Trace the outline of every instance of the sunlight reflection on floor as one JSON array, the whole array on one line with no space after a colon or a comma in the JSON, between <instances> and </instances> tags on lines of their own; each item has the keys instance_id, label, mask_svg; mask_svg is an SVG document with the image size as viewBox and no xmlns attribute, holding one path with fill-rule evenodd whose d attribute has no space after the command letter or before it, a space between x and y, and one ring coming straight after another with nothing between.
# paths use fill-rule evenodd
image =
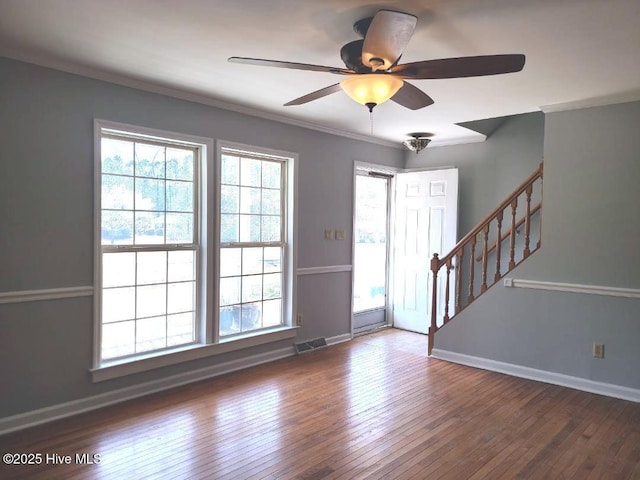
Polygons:
<instances>
[{"instance_id":1,"label":"sunlight reflection on floor","mask_svg":"<svg viewBox=\"0 0 640 480\"><path fill-rule=\"evenodd\" d=\"M396 350L427 357L427 335L420 334L392 328L385 328L377 330L372 333L359 336L354 339L357 341L372 345L383 347L386 349Z\"/></svg>"}]
</instances>

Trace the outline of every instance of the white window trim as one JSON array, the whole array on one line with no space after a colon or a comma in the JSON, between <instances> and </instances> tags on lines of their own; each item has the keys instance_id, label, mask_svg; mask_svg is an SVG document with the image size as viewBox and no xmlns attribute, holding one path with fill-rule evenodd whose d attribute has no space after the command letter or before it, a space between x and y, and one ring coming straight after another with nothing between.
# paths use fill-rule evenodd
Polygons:
<instances>
[{"instance_id":1,"label":"white window trim","mask_svg":"<svg viewBox=\"0 0 640 480\"><path fill-rule=\"evenodd\" d=\"M95 187L101 184L102 173L101 162L101 141L104 130L119 131L127 133L129 137L138 136L166 140L176 143L184 142L186 145L198 147L201 155L198 165L194 166L197 173L196 211L199 216L195 221L199 258L197 267L198 291L197 298L199 302L197 309L199 313L199 323L196 327L196 345L191 344L187 347L200 346L203 340L210 336L211 323L210 319L212 315L211 309L207 308L204 281L207 268L210 264L210 256L207 246L207 240L213 236L211 222L207 220L206 209L203 204L201 192L208 191L207 186L212 183L213 163L213 139L143 127L104 120L94 119L94 324L93 371L117 364L133 363L148 356L160 356L183 350L186 346L180 346L164 350L111 361L103 361L100 354L101 336L102 278L101 211L101 190Z\"/></svg>"},{"instance_id":2,"label":"white window trim","mask_svg":"<svg viewBox=\"0 0 640 480\"><path fill-rule=\"evenodd\" d=\"M297 231L297 177L298 155L294 153L221 140L217 140L216 145L216 152L215 175L217 179L221 178L221 158L223 149L231 150L255 156L273 157L280 160L285 160L287 165L284 189L286 195L284 216L287 228L283 230L284 237L283 241L286 245L284 253L283 277L285 285L283 289L283 313L284 326L274 328L296 328L297 296L297 243L294 238ZM220 277L219 261L221 243L217 234L215 243L215 267L214 271L217 285ZM220 207L219 202L215 202L215 213L216 231L220 232ZM243 335L220 339L218 327L214 332L215 341L227 342L245 336ZM215 187L216 200L220 198L221 188L220 182L216 182ZM261 336L272 330L260 330L252 334L248 331L248 335ZM219 306L219 288L215 288L215 305Z\"/></svg>"},{"instance_id":3,"label":"white window trim","mask_svg":"<svg viewBox=\"0 0 640 480\"><path fill-rule=\"evenodd\" d=\"M132 361L106 363L100 367L90 370L93 383L142 372L208 357L227 353L243 349L275 342L287 339L293 339L296 334L296 329L291 327L280 327L272 329L265 333L263 332L259 335L244 336L222 341L216 344L200 345L191 345L169 351L163 351L161 355L156 354L138 358Z\"/></svg>"},{"instance_id":4,"label":"white window trim","mask_svg":"<svg viewBox=\"0 0 640 480\"><path fill-rule=\"evenodd\" d=\"M134 133L138 135L173 140L178 139L201 148L202 156L199 167L198 203L200 247L199 278L200 343L144 354L131 358L109 361L100 361L101 327L102 270L101 261L101 194L100 189L94 188L94 304L93 366L90 370L92 381L99 382L210 356L217 355L283 340L295 338L296 294L297 249L294 234L297 230L297 176L298 156L294 153L223 141L218 141L214 151L214 139L144 127L99 119L94 119L94 185L101 185L101 137L103 129ZM266 330L220 339L218 335L218 322L214 322L219 301L218 292L220 242L218 237L220 217L219 204L220 185L214 180L220 176L221 151L222 147L270 155L287 159L287 210L285 214L287 219L285 259L286 263L284 272L286 284L283 313L286 325Z\"/></svg>"}]
</instances>

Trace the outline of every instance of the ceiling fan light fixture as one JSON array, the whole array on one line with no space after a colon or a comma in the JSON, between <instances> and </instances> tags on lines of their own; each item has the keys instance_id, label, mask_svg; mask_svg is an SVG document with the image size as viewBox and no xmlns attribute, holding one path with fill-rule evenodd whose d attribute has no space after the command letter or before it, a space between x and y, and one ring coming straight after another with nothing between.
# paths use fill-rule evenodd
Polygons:
<instances>
[{"instance_id":1,"label":"ceiling fan light fixture","mask_svg":"<svg viewBox=\"0 0 640 480\"><path fill-rule=\"evenodd\" d=\"M371 109L376 105L383 103L393 97L403 85L403 79L391 75L383 74L360 74L348 77L340 82L340 87L356 102L367 106Z\"/></svg>"},{"instance_id":2,"label":"ceiling fan light fixture","mask_svg":"<svg viewBox=\"0 0 640 480\"><path fill-rule=\"evenodd\" d=\"M413 138L405 140L403 144L406 148L416 153L417 154L421 151L426 148L431 141L431 139L426 137L414 136Z\"/></svg>"}]
</instances>

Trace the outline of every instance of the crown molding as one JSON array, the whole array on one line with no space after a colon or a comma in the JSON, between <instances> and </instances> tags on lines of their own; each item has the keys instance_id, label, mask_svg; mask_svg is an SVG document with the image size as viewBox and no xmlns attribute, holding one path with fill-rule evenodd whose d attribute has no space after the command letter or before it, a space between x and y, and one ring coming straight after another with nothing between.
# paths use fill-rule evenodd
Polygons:
<instances>
[{"instance_id":1,"label":"crown molding","mask_svg":"<svg viewBox=\"0 0 640 480\"><path fill-rule=\"evenodd\" d=\"M396 149L403 149L400 143L337 129L306 121L288 117L256 108L224 101L205 95L126 76L86 66L77 65L58 59L49 58L41 55L19 51L2 49L0 55L10 59L27 63L105 82L201 104L224 110L325 133Z\"/></svg>"},{"instance_id":2,"label":"crown molding","mask_svg":"<svg viewBox=\"0 0 640 480\"><path fill-rule=\"evenodd\" d=\"M430 148L435 148L444 146L461 145L465 144L482 143L486 141L488 137L484 134L477 132L473 132L476 134L469 136L459 137L455 139L449 140L437 141L433 140L423 151L427 150ZM466 127L462 126L462 128L467 128L467 130L471 130Z\"/></svg>"},{"instance_id":3,"label":"crown molding","mask_svg":"<svg viewBox=\"0 0 640 480\"><path fill-rule=\"evenodd\" d=\"M640 101L640 90L635 91L631 91L613 95L590 98L569 102L541 106L540 110L546 114L551 113L574 110L597 107L616 104L627 103L636 101Z\"/></svg>"}]
</instances>

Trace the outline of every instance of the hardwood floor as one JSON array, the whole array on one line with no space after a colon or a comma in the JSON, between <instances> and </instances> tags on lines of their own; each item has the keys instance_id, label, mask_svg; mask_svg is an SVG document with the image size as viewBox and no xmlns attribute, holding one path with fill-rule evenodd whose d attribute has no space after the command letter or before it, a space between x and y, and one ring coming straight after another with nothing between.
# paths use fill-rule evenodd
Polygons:
<instances>
[{"instance_id":1,"label":"hardwood floor","mask_svg":"<svg viewBox=\"0 0 640 480\"><path fill-rule=\"evenodd\" d=\"M640 479L640 404L624 401L466 367L426 357L427 337L397 330L384 330L349 342L165 392L1 437L0 453L30 452L43 454L41 466L0 465L0 479L42 478L117 479L246 479L250 478L343 479L351 478L398 479ZM71 465L46 465L44 454L71 455ZM89 465L76 464L75 454L100 454L100 463Z\"/></svg>"}]
</instances>

